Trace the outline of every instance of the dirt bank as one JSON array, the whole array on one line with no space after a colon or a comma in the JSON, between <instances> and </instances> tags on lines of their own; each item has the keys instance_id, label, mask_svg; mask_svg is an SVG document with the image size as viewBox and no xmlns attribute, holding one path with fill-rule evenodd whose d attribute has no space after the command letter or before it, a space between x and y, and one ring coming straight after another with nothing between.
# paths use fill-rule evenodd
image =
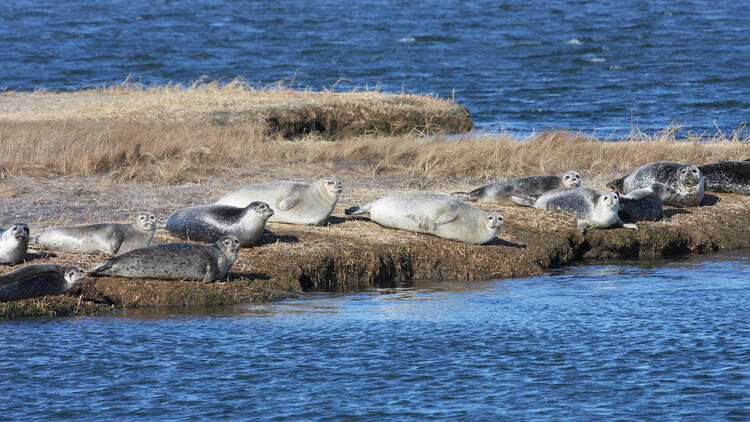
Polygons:
<instances>
[{"instance_id":1,"label":"dirt bank","mask_svg":"<svg viewBox=\"0 0 750 422\"><path fill-rule=\"evenodd\" d=\"M731 194L709 196L708 205L686 209L667 209L670 221L639 224L639 231L624 229L577 231L574 219L561 214L508 205L483 207L503 213L507 225L491 245L469 245L428 236L383 228L367 220L344 216L343 209L400 188L404 181L383 176L376 187L368 180L343 176L346 189L328 225L321 227L307 227L279 224L268 224L276 236L264 236L259 246L242 250L239 261L226 282L204 283L180 281L132 280L113 278L91 278L65 296L40 298L0 304L0 317L81 315L134 307L213 305L276 300L309 290L354 291L372 287L390 287L416 280L474 280L537 275L551 267L569 264L581 258L660 257L735 248L750 247L750 198ZM100 221L125 221L140 209L151 209L164 219L173 209L215 199L233 182L229 180L217 180L207 184L160 187L139 183L116 185L89 178L71 178L49 180L17 179L6 181L6 187L17 192L14 197L5 200L2 207L3 223L26 220L33 230L55 225ZM99 261L102 256L47 254L31 251L27 257L29 263L44 262L75 263L88 268ZM164 231L158 231L154 243L177 241ZM23 184L43 184L47 188L42 196L33 192ZM446 192L463 186L437 185L428 190Z\"/></svg>"}]
</instances>

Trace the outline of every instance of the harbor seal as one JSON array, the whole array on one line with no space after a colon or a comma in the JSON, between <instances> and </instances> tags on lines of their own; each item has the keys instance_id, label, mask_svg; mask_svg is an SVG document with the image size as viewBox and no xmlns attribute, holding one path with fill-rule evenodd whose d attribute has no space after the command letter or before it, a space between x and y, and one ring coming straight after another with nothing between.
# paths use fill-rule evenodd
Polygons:
<instances>
[{"instance_id":1,"label":"harbor seal","mask_svg":"<svg viewBox=\"0 0 750 422\"><path fill-rule=\"evenodd\" d=\"M0 229L0 264L7 264L14 265L23 261L27 252L29 241L29 227L23 223L17 223L6 229Z\"/></svg>"},{"instance_id":2,"label":"harbor seal","mask_svg":"<svg viewBox=\"0 0 750 422\"><path fill-rule=\"evenodd\" d=\"M41 231L31 236L31 245L37 248L68 253L84 253L101 252L112 255L120 254L138 248L149 245L156 230L156 222L154 214L147 212L141 212L136 217L133 223L127 224L107 223L68 227L56 227Z\"/></svg>"},{"instance_id":3,"label":"harbor seal","mask_svg":"<svg viewBox=\"0 0 750 422\"><path fill-rule=\"evenodd\" d=\"M65 266L54 264L32 264L17 269L8 273L0 275L0 301L8 301L39 297L47 295L58 295L66 292L85 279L85 274L79 266Z\"/></svg>"},{"instance_id":4,"label":"harbor seal","mask_svg":"<svg viewBox=\"0 0 750 422\"><path fill-rule=\"evenodd\" d=\"M367 216L373 221L386 227L434 235L443 238L474 244L483 244L489 242L495 238L503 226L503 218L499 213L487 212L448 195L423 193L424 194L393 194L361 206L356 206L345 210L345 214Z\"/></svg>"},{"instance_id":5,"label":"harbor seal","mask_svg":"<svg viewBox=\"0 0 750 422\"><path fill-rule=\"evenodd\" d=\"M264 202L254 201L244 208L227 205L209 205L188 207L177 211L168 218L165 228L174 236L184 239L214 243L224 236L231 235L237 237L241 247L248 247L254 245L263 234L265 223L274 213L270 206Z\"/></svg>"},{"instance_id":6,"label":"harbor seal","mask_svg":"<svg viewBox=\"0 0 750 422\"><path fill-rule=\"evenodd\" d=\"M750 159L742 161L724 161L697 166L705 178L707 191L718 192L733 193L745 195L750 195Z\"/></svg>"},{"instance_id":7,"label":"harbor seal","mask_svg":"<svg viewBox=\"0 0 750 422\"><path fill-rule=\"evenodd\" d=\"M697 205L702 201L705 191L705 179L697 166L669 161L660 161L643 165L626 176L608 183L607 187L614 189L626 194L634 190L647 187L656 182L662 183L674 189L678 193L669 198L664 204L679 207L684 207Z\"/></svg>"},{"instance_id":8,"label":"harbor seal","mask_svg":"<svg viewBox=\"0 0 750 422\"><path fill-rule=\"evenodd\" d=\"M304 225L321 225L325 223L331 214L343 189L340 181L333 177L325 177L311 184L296 182L274 182L246 185L238 188L228 193L214 203L218 205L228 205L245 208L252 201L263 201L270 205L274 213L267 221Z\"/></svg>"},{"instance_id":9,"label":"harbor seal","mask_svg":"<svg viewBox=\"0 0 750 422\"><path fill-rule=\"evenodd\" d=\"M624 227L637 230L637 225L628 223L623 223L618 214L619 208L619 196L614 192L601 192L593 188L575 187L576 188L558 189L546 192L535 200L529 197L512 196L511 200L518 205L534 207L543 210L552 210L561 211L574 216L577 220L579 230L584 231L588 228L605 228L615 225L620 225Z\"/></svg>"},{"instance_id":10,"label":"harbor seal","mask_svg":"<svg viewBox=\"0 0 750 422\"><path fill-rule=\"evenodd\" d=\"M105 260L88 270L88 274L98 276L110 276L130 278L173 279L202 280L206 282L216 280L223 279L237 259L240 246L239 240L233 236L224 236L213 245L204 245L185 243L178 243L164 244L139 248Z\"/></svg>"},{"instance_id":11,"label":"harbor seal","mask_svg":"<svg viewBox=\"0 0 750 422\"><path fill-rule=\"evenodd\" d=\"M670 201L672 196L678 194L675 190L668 186L662 183L654 183L647 187L634 190L626 195L620 197L620 205L619 214L622 219L628 221L657 221L668 218L663 214L663 202Z\"/></svg>"},{"instance_id":12,"label":"harbor seal","mask_svg":"<svg viewBox=\"0 0 750 422\"><path fill-rule=\"evenodd\" d=\"M582 178L580 174L576 171L567 171L560 176L548 175L541 175L524 177L500 182L496 182L476 189L470 192L454 192L450 195L466 201L493 202L508 201L512 195L521 195L531 197L537 197L545 192L560 188L580 187Z\"/></svg>"}]
</instances>

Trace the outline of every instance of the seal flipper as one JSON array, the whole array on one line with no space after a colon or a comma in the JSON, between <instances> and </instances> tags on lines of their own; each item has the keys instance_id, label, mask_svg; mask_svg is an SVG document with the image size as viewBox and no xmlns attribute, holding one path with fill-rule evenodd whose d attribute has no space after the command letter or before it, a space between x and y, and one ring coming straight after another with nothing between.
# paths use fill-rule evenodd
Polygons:
<instances>
[{"instance_id":1,"label":"seal flipper","mask_svg":"<svg viewBox=\"0 0 750 422\"><path fill-rule=\"evenodd\" d=\"M638 228L636 224L632 223L624 223L618 214L616 222L613 224L626 228L631 229L638 230Z\"/></svg>"},{"instance_id":2,"label":"seal flipper","mask_svg":"<svg viewBox=\"0 0 750 422\"><path fill-rule=\"evenodd\" d=\"M459 215L456 211L451 212L439 213L433 217L432 216L432 221L437 225L441 225L449 223L457 219Z\"/></svg>"},{"instance_id":3,"label":"seal flipper","mask_svg":"<svg viewBox=\"0 0 750 422\"><path fill-rule=\"evenodd\" d=\"M534 207L536 200L533 198L529 196L519 195L512 195L510 198L512 202L516 204L521 206Z\"/></svg>"},{"instance_id":4,"label":"seal flipper","mask_svg":"<svg viewBox=\"0 0 750 422\"><path fill-rule=\"evenodd\" d=\"M289 197L282 200L278 203L278 209L282 211L287 211L293 208L299 201L299 197L295 196L291 197Z\"/></svg>"},{"instance_id":5,"label":"seal flipper","mask_svg":"<svg viewBox=\"0 0 750 422\"><path fill-rule=\"evenodd\" d=\"M114 234L114 239L109 250L106 250L105 252L112 255L117 255L121 247L124 240L124 236L122 232L118 232Z\"/></svg>"},{"instance_id":6,"label":"seal flipper","mask_svg":"<svg viewBox=\"0 0 750 422\"><path fill-rule=\"evenodd\" d=\"M451 193L451 196L455 197L462 200L467 201L474 202L481 198L485 195L485 187L481 187L469 192L455 192Z\"/></svg>"},{"instance_id":7,"label":"seal flipper","mask_svg":"<svg viewBox=\"0 0 750 422\"><path fill-rule=\"evenodd\" d=\"M360 215L369 217L369 214L374 202L370 202L366 204L361 206L355 206L345 209L345 215L351 215L358 216Z\"/></svg>"},{"instance_id":8,"label":"seal flipper","mask_svg":"<svg viewBox=\"0 0 750 422\"><path fill-rule=\"evenodd\" d=\"M111 268L113 264L110 259L108 259L103 261L95 266L91 268L86 270L86 273L90 275L108 275L102 272L105 271Z\"/></svg>"},{"instance_id":9,"label":"seal flipper","mask_svg":"<svg viewBox=\"0 0 750 422\"><path fill-rule=\"evenodd\" d=\"M617 192L623 193L623 188L625 176L621 178L610 181L605 186Z\"/></svg>"}]
</instances>

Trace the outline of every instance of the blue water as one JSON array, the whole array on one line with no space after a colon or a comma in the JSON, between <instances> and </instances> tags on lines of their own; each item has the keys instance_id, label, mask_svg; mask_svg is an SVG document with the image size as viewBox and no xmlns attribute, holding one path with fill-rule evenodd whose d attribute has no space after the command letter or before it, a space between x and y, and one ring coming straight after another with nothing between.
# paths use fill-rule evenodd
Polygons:
<instances>
[{"instance_id":1,"label":"blue water","mask_svg":"<svg viewBox=\"0 0 750 422\"><path fill-rule=\"evenodd\" d=\"M506 129L520 134L551 128L570 128L606 137L628 133L633 126L651 133L676 122L685 134L714 134L717 127L728 133L745 123L750 109L750 2L701 0L605 1L564 0L448 1L320 1L316 0L240 1L223 0L187 1L12 0L0 2L0 89L31 90L36 88L73 89L117 83L128 77L146 84L240 77L259 87L284 79L292 86L343 90L380 86L384 91L431 93L466 104L478 126L488 130Z\"/></svg>"},{"instance_id":2,"label":"blue water","mask_svg":"<svg viewBox=\"0 0 750 422\"><path fill-rule=\"evenodd\" d=\"M675 261L601 263L557 270L540 277L484 282L452 283L367 291L349 295L317 294L265 305L247 305L211 311L133 311L102 317L0 322L0 389L0 420L68 419L79 420L123 419L360 420L581 420L750 420L750 250Z\"/></svg>"}]
</instances>

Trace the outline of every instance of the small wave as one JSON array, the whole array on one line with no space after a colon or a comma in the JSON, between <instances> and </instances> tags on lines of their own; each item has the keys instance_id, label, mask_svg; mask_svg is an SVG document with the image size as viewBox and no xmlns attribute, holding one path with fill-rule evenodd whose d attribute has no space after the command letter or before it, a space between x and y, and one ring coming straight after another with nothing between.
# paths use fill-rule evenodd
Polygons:
<instances>
[{"instance_id":1,"label":"small wave","mask_svg":"<svg viewBox=\"0 0 750 422\"><path fill-rule=\"evenodd\" d=\"M593 57L589 58L585 58L584 60L592 63L600 63L605 61L606 59L598 57Z\"/></svg>"},{"instance_id":2,"label":"small wave","mask_svg":"<svg viewBox=\"0 0 750 422\"><path fill-rule=\"evenodd\" d=\"M397 40L397 42L402 43L413 43L417 40L416 39L415 37L405 37Z\"/></svg>"},{"instance_id":3,"label":"small wave","mask_svg":"<svg viewBox=\"0 0 750 422\"><path fill-rule=\"evenodd\" d=\"M584 42L579 39L575 38L573 38L566 41L566 44L573 45L582 45L583 43Z\"/></svg>"}]
</instances>

